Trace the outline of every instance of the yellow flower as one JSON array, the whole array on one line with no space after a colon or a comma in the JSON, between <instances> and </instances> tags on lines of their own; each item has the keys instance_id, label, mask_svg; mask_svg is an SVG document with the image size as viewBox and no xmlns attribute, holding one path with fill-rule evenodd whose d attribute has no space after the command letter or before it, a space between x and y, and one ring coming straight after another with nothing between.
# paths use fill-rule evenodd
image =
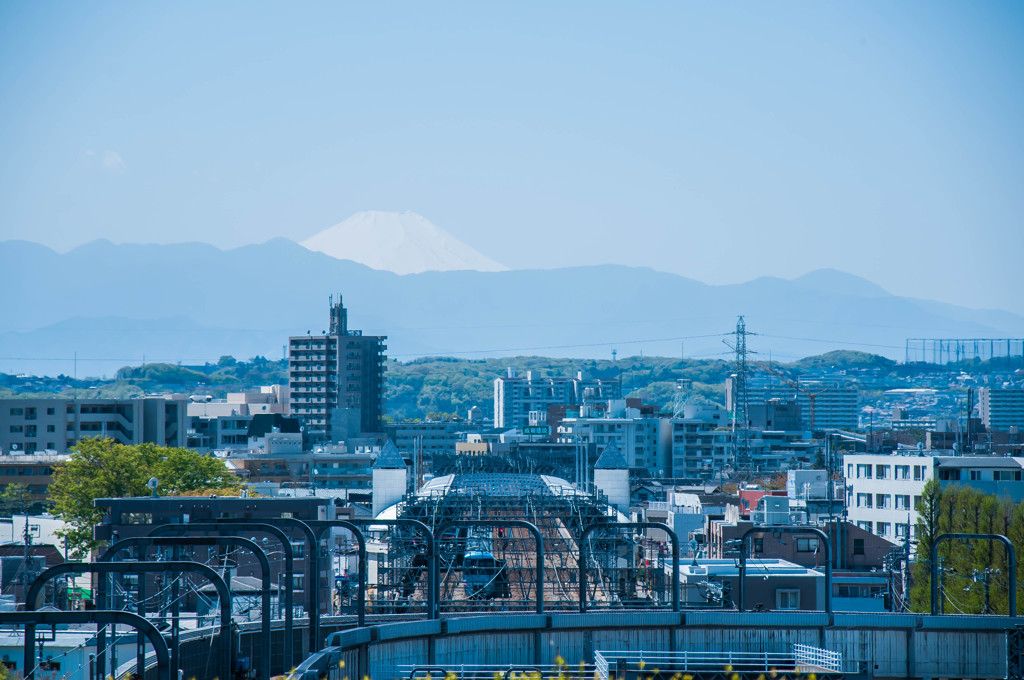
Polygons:
<instances>
[{"instance_id":1,"label":"yellow flower","mask_svg":"<svg viewBox=\"0 0 1024 680\"><path fill-rule=\"evenodd\" d=\"M556 656L555 661L556 665L560 666L565 664L565 660L560 654Z\"/></svg>"},{"instance_id":2,"label":"yellow flower","mask_svg":"<svg viewBox=\"0 0 1024 680\"><path fill-rule=\"evenodd\" d=\"M639 668L642 670L645 668L646 664L644 660L642 659L641 659L638 664Z\"/></svg>"},{"instance_id":3,"label":"yellow flower","mask_svg":"<svg viewBox=\"0 0 1024 680\"><path fill-rule=\"evenodd\" d=\"M338 666L340 668L344 668L345 666L345 662L344 660L340 660Z\"/></svg>"}]
</instances>

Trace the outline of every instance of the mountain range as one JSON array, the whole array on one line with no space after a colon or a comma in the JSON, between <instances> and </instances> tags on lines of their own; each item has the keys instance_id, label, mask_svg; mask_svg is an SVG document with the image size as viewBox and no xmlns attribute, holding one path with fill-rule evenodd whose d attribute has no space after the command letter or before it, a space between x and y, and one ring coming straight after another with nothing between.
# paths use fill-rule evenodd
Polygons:
<instances>
[{"instance_id":1,"label":"mountain range","mask_svg":"<svg viewBox=\"0 0 1024 680\"><path fill-rule=\"evenodd\" d=\"M455 355L469 358L530 354L586 358L649 355L728 358L727 341L739 315L745 315L749 349L784 361L841 348L858 349L902 360L907 337L1024 337L1024 317L997 310L978 310L895 296L866 280L834 270L819 270L792 280L764 277L734 285L710 286L685 277L644 268L607 265L541 270L487 271L431 271L402 275L316 252L291 241L278 239L224 251L201 243L162 245L114 244L100 239L62 254L37 244L21 241L0 242L0 344L0 373L110 375L120 366L156 361L203 363L223 355L281 357L289 336L326 329L329 295L343 295L351 328L388 336L388 356L404 360L425 355Z\"/></svg>"}]
</instances>

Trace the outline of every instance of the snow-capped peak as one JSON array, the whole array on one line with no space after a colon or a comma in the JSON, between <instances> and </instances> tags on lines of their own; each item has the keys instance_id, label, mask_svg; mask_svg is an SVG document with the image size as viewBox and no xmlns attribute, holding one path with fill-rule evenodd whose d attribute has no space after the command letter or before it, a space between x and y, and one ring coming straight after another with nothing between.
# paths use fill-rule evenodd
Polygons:
<instances>
[{"instance_id":1,"label":"snow-capped peak","mask_svg":"<svg viewBox=\"0 0 1024 680\"><path fill-rule=\"evenodd\" d=\"M418 214L408 211L400 212L363 211L301 242L302 246L335 258L355 261L375 269L391 271L398 274L407 274L428 271L470 270L485 271L503 271L507 268L473 249Z\"/></svg>"}]
</instances>

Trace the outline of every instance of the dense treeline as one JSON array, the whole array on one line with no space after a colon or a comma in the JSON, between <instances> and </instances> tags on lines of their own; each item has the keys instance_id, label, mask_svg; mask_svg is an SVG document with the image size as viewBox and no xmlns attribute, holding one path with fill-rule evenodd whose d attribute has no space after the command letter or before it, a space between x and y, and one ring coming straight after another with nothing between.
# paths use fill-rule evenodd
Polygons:
<instances>
[{"instance_id":1,"label":"dense treeline","mask_svg":"<svg viewBox=\"0 0 1024 680\"><path fill-rule=\"evenodd\" d=\"M427 357L405 362L390 360L386 368L388 416L395 420L467 415L468 408L479 406L486 417L493 417L493 381L512 367L522 376L528 371L544 376L574 376L579 370L594 378L621 378L624 395L638 397L669 412L677 395L677 379L689 379L687 397L723 404L725 379L735 370L728 359L701 360L660 357L627 357L616 361L522 356L505 358L459 359L448 357ZM269 384L285 384L288 379L287 359L269 360L260 356L244 361L223 355L216 363L187 366L157 363L119 369L114 381L72 381L67 377L25 380L11 376L7 384L0 378L0 396L36 395L59 396L74 391L80 396L122 398L161 392L205 393L219 399L227 393ZM776 366L794 377L822 371L858 369L894 376L905 371L944 370L937 367L917 366L910 369L880 356L857 351L839 350Z\"/></svg>"},{"instance_id":2,"label":"dense treeline","mask_svg":"<svg viewBox=\"0 0 1024 680\"><path fill-rule=\"evenodd\" d=\"M724 399L724 380L730 374L731 363L720 360L685 360L662 357L629 357L617 361L523 356L518 357L470 360L441 357L429 357L402 363L389 361L387 376L387 410L392 419L421 418L431 412L454 414L465 417L469 408L479 405L485 417L493 417L493 386L495 378L505 375L510 367L521 377L531 370L535 376L552 377L572 377L581 371L589 378L621 378L624 395L639 397L665 410L670 410L675 396L677 379L692 380L691 392L711 401L720 402Z\"/></svg>"},{"instance_id":3,"label":"dense treeline","mask_svg":"<svg viewBox=\"0 0 1024 680\"><path fill-rule=\"evenodd\" d=\"M910 601L912 610L925 612L930 610L931 581L929 563L937 537L945 533L968 533L999 534L1009 538L1018 556L1017 565L1018 599L1024 579L1024 504L986 494L968 486L953 485L942 488L935 479L925 486L918 510L920 517L917 526L917 558L913 567ZM937 554L943 568L941 579L942 591L940 595L946 613L983 613L985 588L982 580L985 569L999 570L998 574L990 574L990 612L1005 615L1008 611L1009 576L1006 550L1001 543L988 540L947 540L940 543Z\"/></svg>"}]
</instances>

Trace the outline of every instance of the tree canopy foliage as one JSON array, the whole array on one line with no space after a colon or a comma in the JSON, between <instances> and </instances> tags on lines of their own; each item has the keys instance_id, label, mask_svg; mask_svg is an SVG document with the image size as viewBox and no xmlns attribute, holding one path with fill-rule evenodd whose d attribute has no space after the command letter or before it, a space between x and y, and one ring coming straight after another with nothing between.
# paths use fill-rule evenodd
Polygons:
<instances>
[{"instance_id":1,"label":"tree canopy foliage","mask_svg":"<svg viewBox=\"0 0 1024 680\"><path fill-rule=\"evenodd\" d=\"M179 495L204 490L233 491L239 489L239 480L230 473L221 460L181 448L162 447L151 444L129 445L120 444L111 439L94 438L80 440L68 461L57 466L49 489L54 514L68 523L64 535L72 552L80 556L97 545L93 538L93 526L102 519L102 511L94 507L94 500L100 498L148 496L151 492L146 483L154 476L159 482L158 492L162 495Z\"/></svg>"},{"instance_id":2,"label":"tree canopy foliage","mask_svg":"<svg viewBox=\"0 0 1024 680\"><path fill-rule=\"evenodd\" d=\"M1024 504L1012 502L1009 498L985 494L972 487L953 485L942 488L934 478L925 485L918 509L916 560L913 567L910 594L911 609L915 611L930 611L931 576L930 561L937 537L945 533L968 533L999 534L1009 538L1017 555L1024 555ZM1009 582L1006 551L1003 544L988 540L945 540L938 547L938 557L943 568L941 596L945 613L984 613L984 585L974 580L975 572L983 572L987 568L1000 570L990 581L990 601L992 613L1007 614ZM1018 556L1017 570L1017 583L1024 583L1024 566Z\"/></svg>"}]
</instances>

